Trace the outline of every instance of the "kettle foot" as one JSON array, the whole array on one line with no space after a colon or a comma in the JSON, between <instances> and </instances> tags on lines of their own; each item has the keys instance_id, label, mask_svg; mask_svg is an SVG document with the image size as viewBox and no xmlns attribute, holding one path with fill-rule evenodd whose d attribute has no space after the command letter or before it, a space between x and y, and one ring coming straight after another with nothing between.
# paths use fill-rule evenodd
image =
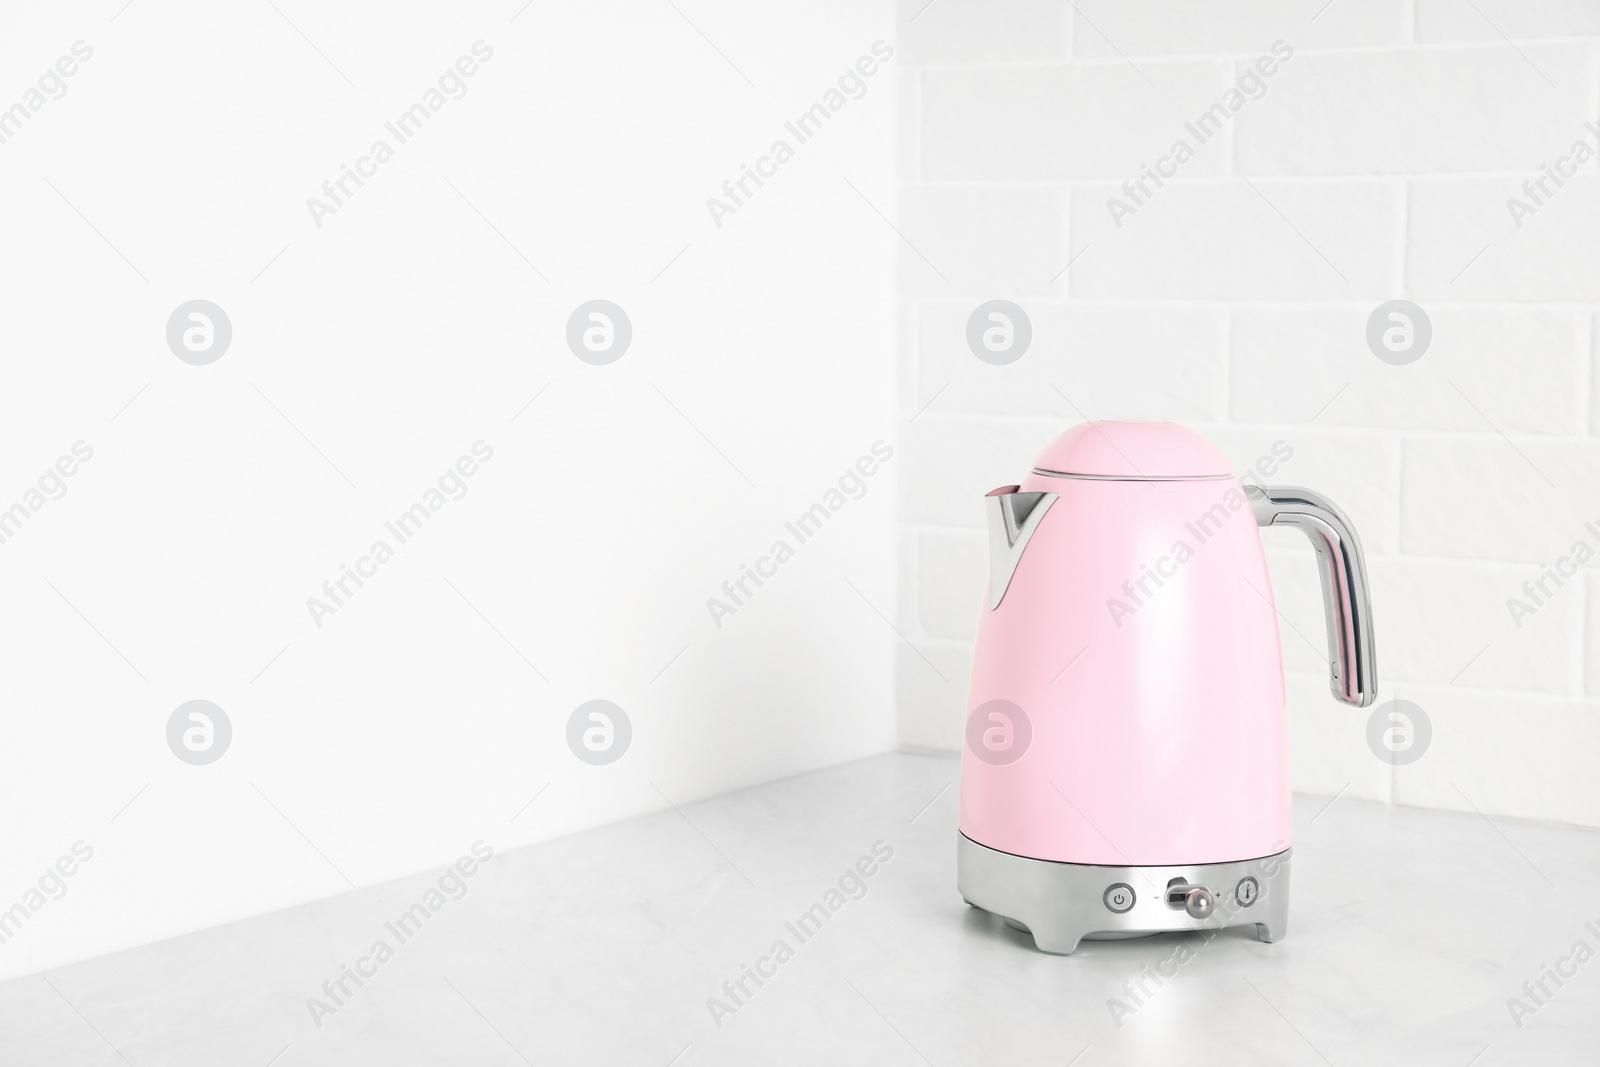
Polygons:
<instances>
[{"instance_id":1,"label":"kettle foot","mask_svg":"<svg viewBox=\"0 0 1600 1067\"><path fill-rule=\"evenodd\" d=\"M1075 933L1064 933L1057 930L1044 929L1034 932L1034 942L1039 951L1049 954L1066 956L1074 953L1082 940L1082 935Z\"/></svg>"}]
</instances>

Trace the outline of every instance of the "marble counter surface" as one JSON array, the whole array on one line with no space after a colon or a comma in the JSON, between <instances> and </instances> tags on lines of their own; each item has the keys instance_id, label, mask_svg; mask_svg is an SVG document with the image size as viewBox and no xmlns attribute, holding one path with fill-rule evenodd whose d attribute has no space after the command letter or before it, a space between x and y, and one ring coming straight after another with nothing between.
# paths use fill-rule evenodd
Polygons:
<instances>
[{"instance_id":1,"label":"marble counter surface","mask_svg":"<svg viewBox=\"0 0 1600 1067\"><path fill-rule=\"evenodd\" d=\"M995 917L965 906L955 890L955 759L892 754L779 782L558 840L463 863L457 875L428 874L0 984L0 1064L161 1067L456 1064L634 1064L656 1067L769 1064L1096 1065L1125 1064L1425 1065L1600 1064L1600 832L1297 796L1293 902L1287 937L1263 945L1250 929L1083 944L1073 957L1046 956ZM814 904L834 906L825 922L796 925Z\"/></svg>"}]
</instances>

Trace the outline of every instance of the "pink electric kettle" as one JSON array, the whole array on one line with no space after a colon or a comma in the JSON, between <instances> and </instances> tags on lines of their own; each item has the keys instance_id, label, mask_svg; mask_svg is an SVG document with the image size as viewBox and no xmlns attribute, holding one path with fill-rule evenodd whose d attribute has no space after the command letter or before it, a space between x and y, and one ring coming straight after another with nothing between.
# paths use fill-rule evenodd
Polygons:
<instances>
[{"instance_id":1,"label":"pink electric kettle","mask_svg":"<svg viewBox=\"0 0 1600 1067\"><path fill-rule=\"evenodd\" d=\"M1184 427L1167 423L1105 422L1080 424L1049 443L1022 484L995 489L986 499L991 547L989 584L977 638L962 762L957 882L964 900L1030 932L1043 952L1070 954L1082 939L1111 939L1155 932L1254 924L1261 941L1277 941L1286 931L1292 833L1289 754L1282 659L1274 600L1258 526L1297 526L1315 546L1324 590L1333 696L1354 707L1368 706L1376 698L1375 647L1364 559L1355 532L1338 507L1304 488L1242 486L1215 447Z\"/></svg>"}]
</instances>

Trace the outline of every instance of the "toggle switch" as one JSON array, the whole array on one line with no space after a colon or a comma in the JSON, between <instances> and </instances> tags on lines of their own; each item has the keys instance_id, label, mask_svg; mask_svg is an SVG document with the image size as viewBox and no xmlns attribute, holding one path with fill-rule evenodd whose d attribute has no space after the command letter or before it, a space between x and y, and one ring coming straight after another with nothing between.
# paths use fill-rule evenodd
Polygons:
<instances>
[{"instance_id":1,"label":"toggle switch","mask_svg":"<svg viewBox=\"0 0 1600 1067\"><path fill-rule=\"evenodd\" d=\"M1193 887L1185 897L1185 911L1193 918L1202 920L1208 918L1213 912L1215 903L1214 898L1210 891L1204 887Z\"/></svg>"},{"instance_id":2,"label":"toggle switch","mask_svg":"<svg viewBox=\"0 0 1600 1067\"><path fill-rule=\"evenodd\" d=\"M1215 897L1206 886L1187 883L1183 878L1173 878L1168 884L1165 898L1168 907L1174 910L1183 910L1193 918L1202 920L1210 917L1215 907Z\"/></svg>"}]
</instances>

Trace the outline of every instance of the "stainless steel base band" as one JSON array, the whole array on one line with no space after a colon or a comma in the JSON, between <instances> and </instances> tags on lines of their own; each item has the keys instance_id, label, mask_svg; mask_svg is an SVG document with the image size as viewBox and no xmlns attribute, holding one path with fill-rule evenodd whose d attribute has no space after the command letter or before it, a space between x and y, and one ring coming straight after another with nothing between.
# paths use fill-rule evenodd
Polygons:
<instances>
[{"instance_id":1,"label":"stainless steel base band","mask_svg":"<svg viewBox=\"0 0 1600 1067\"><path fill-rule=\"evenodd\" d=\"M1261 858L1213 864L1129 867L1087 865L1026 858L988 848L958 833L958 888L967 903L1003 917L1031 933L1040 951L1070 955L1082 939L1107 939L1167 931L1211 929L1254 924L1262 942L1278 941L1287 930L1291 849ZM1215 906L1183 907L1184 893L1203 888ZM1198 919L1191 911L1209 913Z\"/></svg>"}]
</instances>

